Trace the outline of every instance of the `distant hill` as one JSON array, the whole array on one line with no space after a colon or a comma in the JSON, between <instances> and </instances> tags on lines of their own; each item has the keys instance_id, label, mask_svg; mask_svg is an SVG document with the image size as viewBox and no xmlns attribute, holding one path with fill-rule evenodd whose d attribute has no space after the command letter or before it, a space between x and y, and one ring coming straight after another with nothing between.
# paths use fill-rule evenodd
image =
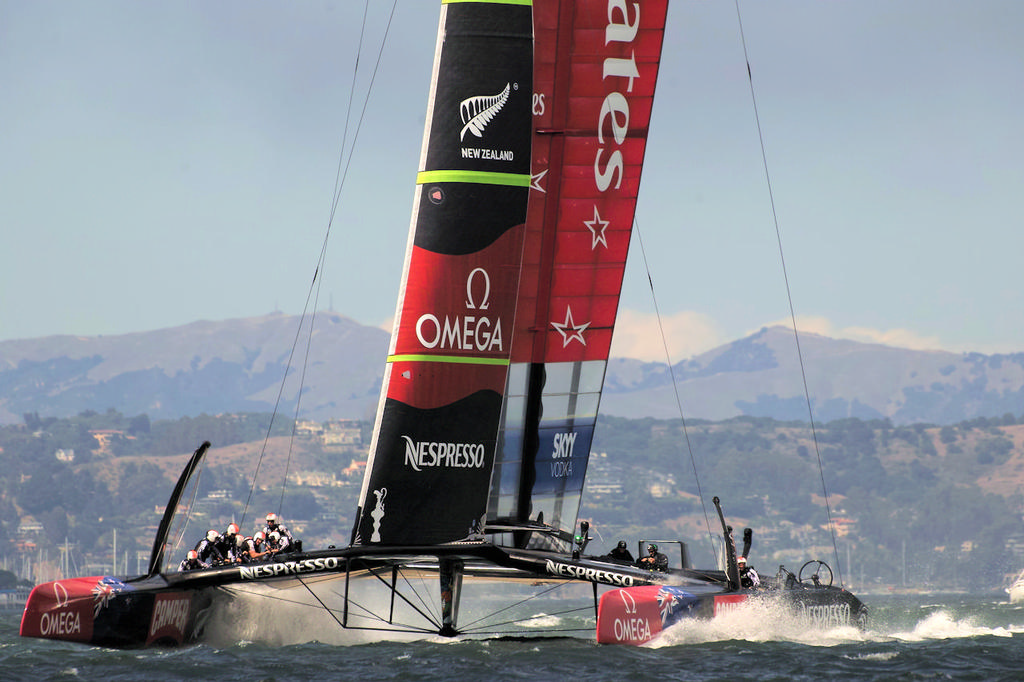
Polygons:
<instances>
[{"instance_id":1,"label":"distant hill","mask_svg":"<svg viewBox=\"0 0 1024 682\"><path fill-rule=\"evenodd\" d=\"M1024 414L1024 353L1005 355L959 354L941 351L918 351L830 338L810 333L800 334L800 345L816 422L851 417L863 419L889 418L896 424L925 423L950 424L969 419ZM809 421L793 330L774 326L675 365L673 370L685 416L718 420L740 415L771 417L775 419ZM609 363L600 411L631 418L646 416L666 418L679 415L668 366L616 358Z\"/></svg>"},{"instance_id":2,"label":"distant hill","mask_svg":"<svg viewBox=\"0 0 1024 682\"><path fill-rule=\"evenodd\" d=\"M44 416L71 416L88 409L103 411L112 406L125 414L147 414L154 419L237 412L271 412L281 392L280 410L287 415L293 414L308 336L308 320L299 334L299 316L273 315L216 322L202 321L179 327L113 336L84 337L64 336L0 342L0 424L23 420L24 413L37 412ZM323 420L330 418L372 418L377 403L389 334L378 328L365 326L336 313L317 313L301 400L302 416ZM290 378L282 393L281 382L295 342Z\"/></svg>"},{"instance_id":3,"label":"distant hill","mask_svg":"<svg viewBox=\"0 0 1024 682\"><path fill-rule=\"evenodd\" d=\"M306 352L307 328L299 335L297 315L273 314L265 316L216 322L202 321L179 327L114 336L85 337L61 336L0 342L0 423L21 422L25 413L37 412L43 416L71 416L86 410L104 411L112 407L126 415L146 414L153 419L225 413L273 411L284 371L297 338L289 381L281 395L279 410L293 415L298 381ZM974 418L1024 414L1024 354L989 355L910 350L804 334L800 342L816 420L889 418L896 424L919 423L950 424ZM718 420L741 415L808 421L800 367L791 330L773 327L674 365L673 369L685 417ZM300 417L322 420L333 418L371 419L376 409L389 334L335 313L318 313L304 381ZM677 418L676 399L667 365L614 358L608 368L600 412L623 417Z\"/></svg>"}]
</instances>

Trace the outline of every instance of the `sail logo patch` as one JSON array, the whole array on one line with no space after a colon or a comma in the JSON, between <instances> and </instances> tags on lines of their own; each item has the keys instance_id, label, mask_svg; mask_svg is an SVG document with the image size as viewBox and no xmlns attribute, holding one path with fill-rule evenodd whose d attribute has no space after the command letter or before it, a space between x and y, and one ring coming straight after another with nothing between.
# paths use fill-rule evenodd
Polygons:
<instances>
[{"instance_id":1,"label":"sail logo patch","mask_svg":"<svg viewBox=\"0 0 1024 682\"><path fill-rule=\"evenodd\" d=\"M572 457L575 440L578 435L577 431L570 433L558 433L554 435L554 447L552 457L556 459L561 458L568 458Z\"/></svg>"},{"instance_id":2,"label":"sail logo patch","mask_svg":"<svg viewBox=\"0 0 1024 682\"><path fill-rule=\"evenodd\" d=\"M564 478L571 477L573 472L572 459L575 440L579 432L573 432L571 433L557 433L554 435L551 468L551 474L552 478Z\"/></svg>"},{"instance_id":3,"label":"sail logo patch","mask_svg":"<svg viewBox=\"0 0 1024 682\"><path fill-rule=\"evenodd\" d=\"M460 141L465 141L467 132L478 138L483 138L487 126L502 110L509 99L513 89L518 90L518 84L507 83L500 93L493 95L481 95L470 97L460 102L460 118L463 126L460 132ZM460 152L463 159L486 160L510 162L515 160L514 150L509 149L500 149L473 147L463 147Z\"/></svg>"},{"instance_id":4,"label":"sail logo patch","mask_svg":"<svg viewBox=\"0 0 1024 682\"><path fill-rule=\"evenodd\" d=\"M625 173L622 147L628 135L630 112L628 98L617 89L607 93L600 110L597 129L598 146L594 161L594 176L598 190L604 192L613 187L618 190ZM612 43L632 43L637 35L640 24L640 3L634 3L634 20L630 22L628 6L624 3L610 0L608 4L609 21L605 30L605 45ZM611 57L604 58L602 79L625 79L625 92L632 92L634 79L640 76L635 59L635 53L631 53L629 58ZM614 150L605 157L611 144L606 144L605 133L606 126L610 129ZM617 23L612 20L618 14L622 23ZM623 81L615 80L621 86Z\"/></svg>"},{"instance_id":5,"label":"sail logo patch","mask_svg":"<svg viewBox=\"0 0 1024 682\"><path fill-rule=\"evenodd\" d=\"M424 348L485 352L503 352L503 333L500 317L493 321L485 315L444 316L443 322L434 313L425 313L417 319L415 327L416 338ZM466 309L472 311L487 311L490 304L491 278L485 269L477 267L470 272L466 280Z\"/></svg>"},{"instance_id":6,"label":"sail logo patch","mask_svg":"<svg viewBox=\"0 0 1024 682\"><path fill-rule=\"evenodd\" d=\"M485 449L482 444L470 443L415 442L407 436L401 436L406 443L405 456L405 465L410 467L415 471L420 472L424 468L483 468L485 461Z\"/></svg>"},{"instance_id":7,"label":"sail logo patch","mask_svg":"<svg viewBox=\"0 0 1024 682\"><path fill-rule=\"evenodd\" d=\"M464 140L466 133L471 132L475 137L482 138L484 130L490 122L501 110L509 99L511 84L507 82L504 88L499 94L486 96L482 95L470 97L460 102L460 118L464 125L460 133L460 140Z\"/></svg>"},{"instance_id":8,"label":"sail logo patch","mask_svg":"<svg viewBox=\"0 0 1024 682\"><path fill-rule=\"evenodd\" d=\"M372 491L377 499L375 509L369 514L373 521L372 532L370 542L381 542L382 538L380 532L382 520L385 515L384 504L384 500L387 495L387 487Z\"/></svg>"}]
</instances>

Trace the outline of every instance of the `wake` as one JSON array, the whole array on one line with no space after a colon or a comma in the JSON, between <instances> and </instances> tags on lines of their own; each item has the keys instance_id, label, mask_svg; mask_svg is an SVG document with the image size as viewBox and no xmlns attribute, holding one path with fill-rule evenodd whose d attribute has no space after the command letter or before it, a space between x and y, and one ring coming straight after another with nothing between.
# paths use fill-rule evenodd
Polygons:
<instances>
[{"instance_id":1,"label":"wake","mask_svg":"<svg viewBox=\"0 0 1024 682\"><path fill-rule=\"evenodd\" d=\"M911 642L979 637L984 636L1011 637L1016 633L1024 633L1024 626L991 627L977 624L977 617L969 616L958 619L948 610L941 609L930 614L916 624L910 632L895 632L890 635L892 639Z\"/></svg>"},{"instance_id":2,"label":"wake","mask_svg":"<svg viewBox=\"0 0 1024 682\"><path fill-rule=\"evenodd\" d=\"M747 601L735 609L710 620L683 621L673 626L644 646L654 648L739 640L751 642L788 642L824 647L863 642L920 642L934 640L961 639L989 636L1006 637L1024 633L1024 625L993 626L981 623L979 617L974 615L958 616L948 609L941 608L924 616L908 628L906 624L890 624L883 620L875 623L870 612L868 628L863 630L850 626L821 629L811 626L793 610L785 605L766 601Z\"/></svg>"}]
</instances>

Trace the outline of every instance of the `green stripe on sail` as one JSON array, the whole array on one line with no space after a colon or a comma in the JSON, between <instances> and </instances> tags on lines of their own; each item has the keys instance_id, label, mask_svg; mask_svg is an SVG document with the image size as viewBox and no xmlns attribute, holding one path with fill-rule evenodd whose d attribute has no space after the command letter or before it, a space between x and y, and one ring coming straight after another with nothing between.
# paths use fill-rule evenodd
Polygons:
<instances>
[{"instance_id":1,"label":"green stripe on sail","mask_svg":"<svg viewBox=\"0 0 1024 682\"><path fill-rule=\"evenodd\" d=\"M425 171L417 173L417 184L421 185L430 183L453 182L528 187L530 186L531 178L529 174L520 174L493 172L453 170L437 170L433 171Z\"/></svg>"},{"instance_id":2,"label":"green stripe on sail","mask_svg":"<svg viewBox=\"0 0 1024 682\"><path fill-rule=\"evenodd\" d=\"M489 365L506 366L510 364L510 359L458 356L425 355L423 354L409 354L405 355L390 355L386 358L388 363L413 361L455 364L468 364Z\"/></svg>"}]
</instances>

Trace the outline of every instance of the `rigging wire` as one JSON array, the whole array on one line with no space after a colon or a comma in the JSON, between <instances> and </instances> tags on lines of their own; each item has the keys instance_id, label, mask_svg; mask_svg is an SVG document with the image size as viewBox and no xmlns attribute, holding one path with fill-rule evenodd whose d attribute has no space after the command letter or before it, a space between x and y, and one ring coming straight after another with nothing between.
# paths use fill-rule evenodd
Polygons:
<instances>
[{"instance_id":1,"label":"rigging wire","mask_svg":"<svg viewBox=\"0 0 1024 682\"><path fill-rule=\"evenodd\" d=\"M168 536L168 546L171 550L166 552L163 563L166 567L170 561L170 556L181 549L183 540L191 519L191 514L179 515L180 521L176 520ZM187 509L194 509L202 473L205 467L205 456L200 463L197 471L189 483L191 490L187 505Z\"/></svg>"},{"instance_id":2,"label":"rigging wire","mask_svg":"<svg viewBox=\"0 0 1024 682\"><path fill-rule=\"evenodd\" d=\"M814 418L807 380L805 365L802 354L791 289L785 262L780 228L773 193L763 134L758 112L748 52L740 13L739 0L734 0L736 9L737 18L747 71L754 116L758 133L763 164L780 258L794 336L810 423L812 439L818 463L828 522L840 584L843 582L834 522L832 516L822 461L817 438Z\"/></svg>"},{"instance_id":3,"label":"rigging wire","mask_svg":"<svg viewBox=\"0 0 1024 682\"><path fill-rule=\"evenodd\" d=\"M253 589L247 589L236 586L219 586L215 588L233 596L240 595L311 609L326 611L344 630L361 630L403 633L436 634L437 626L431 618L426 619L432 627L427 627L404 622L393 622L374 611L372 607L363 604L349 597L347 601L348 608L358 610L357 615L350 612L348 617L386 624L390 627L373 627L358 625L342 625L336 615L341 609L329 606L317 595L313 592L306 579L298 579L319 604L313 604L296 598L269 594ZM331 591L335 596L344 597L335 591Z\"/></svg>"},{"instance_id":4,"label":"rigging wire","mask_svg":"<svg viewBox=\"0 0 1024 682\"><path fill-rule=\"evenodd\" d=\"M324 611L344 630L358 630L406 633L436 634L440 626L440 607L437 603L427 604L422 591L403 573L403 579L412 594L418 598L424 608L417 607L403 591L395 589L394 594L430 625L418 625L408 620L394 621L367 605L335 590L329 591L335 596L347 601L350 619L380 623L383 627L374 627L367 625L343 624L338 614L342 609L327 604L322 597L313 590L312 586L332 582L331 578L324 576L312 579L298 578L299 582L317 603L310 603L293 596L270 594L258 589L238 586L220 586L216 588L230 595L241 595ZM593 609L592 605L571 607L562 610L529 616L510 617L506 620L491 620L502 614L567 587L568 583L558 583L496 610L485 613L474 620L459 627L459 634L478 636L485 635L511 635L519 631L500 629L506 626L543 619L589 612ZM592 630L588 627L538 627L536 633L587 632ZM390 589L386 580L371 568L362 580L374 577ZM432 592L426 587L425 592Z\"/></svg>"},{"instance_id":5,"label":"rigging wire","mask_svg":"<svg viewBox=\"0 0 1024 682\"><path fill-rule=\"evenodd\" d=\"M575 607L553 612L545 612L537 615L513 618L503 621L499 621L475 627L458 627L459 634L470 635L481 635L502 634L512 632L492 629L506 626L527 624L532 621L536 623L550 617L558 617L585 613L591 613L594 607L590 605ZM590 632L592 628L572 627L564 628L547 628L541 631L545 633L558 632L578 632L583 631Z\"/></svg>"},{"instance_id":6,"label":"rigging wire","mask_svg":"<svg viewBox=\"0 0 1024 682\"><path fill-rule=\"evenodd\" d=\"M552 585L535 594L532 594L517 601L509 604L499 609L488 613L464 625L459 629L463 631L475 630L484 627L493 627L529 619L520 618L504 622L488 623L484 625L480 625L482 622L525 604L536 599L545 597L554 591L559 589L565 586L565 583ZM589 611L592 607L588 605L585 609ZM556 614L546 614L549 615L558 615Z\"/></svg>"},{"instance_id":7,"label":"rigging wire","mask_svg":"<svg viewBox=\"0 0 1024 682\"><path fill-rule=\"evenodd\" d=\"M322 285L328 243L356 146L367 109L397 6L397 0L394 0L381 41L377 56L353 135L346 151L358 73L365 35L370 0L365 1L363 15L349 95L334 188L327 226L310 285L278 393L242 515L243 523L254 493L259 471L265 457L274 422L278 413L287 378L292 369L292 365L308 313L309 323L306 344L296 397L296 402L278 509L279 514L283 504L294 446L298 419L316 318L316 310Z\"/></svg>"},{"instance_id":8,"label":"rigging wire","mask_svg":"<svg viewBox=\"0 0 1024 682\"><path fill-rule=\"evenodd\" d=\"M712 557L716 556L708 511L706 505L698 472L693 448L690 440L678 387L674 373L673 365L662 320L657 302L653 280L642 239L638 221L634 217L634 228L638 241L647 277L665 356L665 360L669 372L684 437L692 468L695 481L705 520Z\"/></svg>"}]
</instances>

